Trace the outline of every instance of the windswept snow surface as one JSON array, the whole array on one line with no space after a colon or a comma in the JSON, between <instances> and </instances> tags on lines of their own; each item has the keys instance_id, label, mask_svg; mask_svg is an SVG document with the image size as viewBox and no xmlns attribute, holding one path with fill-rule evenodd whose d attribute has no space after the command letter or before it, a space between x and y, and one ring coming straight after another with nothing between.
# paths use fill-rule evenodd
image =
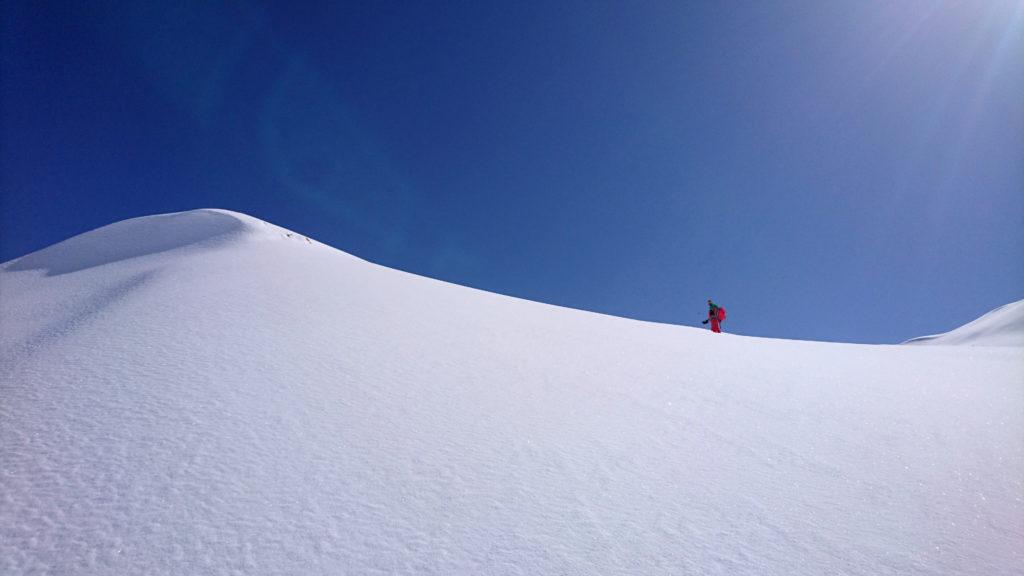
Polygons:
<instances>
[{"instance_id":1,"label":"windswept snow surface","mask_svg":"<svg viewBox=\"0 0 1024 576\"><path fill-rule=\"evenodd\" d=\"M239 574L496 574L1019 575L1024 571L1024 350L1016 348L865 346L752 338L598 315L486 293L380 267L255 219L226 211L203 210L116 223L3 265L0 277L0 570L4 575Z\"/></svg>"},{"instance_id":2,"label":"windswept snow surface","mask_svg":"<svg viewBox=\"0 0 1024 576\"><path fill-rule=\"evenodd\" d=\"M983 346L1007 346L1024 347L1024 299L1000 307L967 324L944 334L920 337L909 340L904 344L929 344Z\"/></svg>"}]
</instances>

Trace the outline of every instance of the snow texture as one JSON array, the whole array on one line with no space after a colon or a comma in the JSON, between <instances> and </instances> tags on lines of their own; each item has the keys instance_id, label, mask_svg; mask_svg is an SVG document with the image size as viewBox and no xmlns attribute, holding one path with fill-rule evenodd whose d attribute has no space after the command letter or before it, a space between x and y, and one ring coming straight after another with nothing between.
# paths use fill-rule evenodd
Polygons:
<instances>
[{"instance_id":1,"label":"snow texture","mask_svg":"<svg viewBox=\"0 0 1024 576\"><path fill-rule=\"evenodd\" d=\"M1000 307L965 325L944 334L920 337L909 340L904 344L924 344L984 346L1007 346L1024 347L1024 299Z\"/></svg>"},{"instance_id":2,"label":"snow texture","mask_svg":"<svg viewBox=\"0 0 1024 576\"><path fill-rule=\"evenodd\" d=\"M622 319L494 295L380 267L251 217L221 210L200 210L119 222L5 264L0 275L0 573L7 575L368 574L1020 575L1024 565L1024 351L1021 347L877 346L772 340Z\"/></svg>"}]
</instances>

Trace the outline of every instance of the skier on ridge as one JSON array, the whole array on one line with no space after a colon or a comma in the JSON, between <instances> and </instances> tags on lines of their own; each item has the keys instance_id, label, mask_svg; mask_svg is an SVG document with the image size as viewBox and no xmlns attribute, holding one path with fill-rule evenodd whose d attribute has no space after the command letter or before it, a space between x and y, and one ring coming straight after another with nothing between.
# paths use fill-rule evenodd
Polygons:
<instances>
[{"instance_id":1,"label":"skier on ridge","mask_svg":"<svg viewBox=\"0 0 1024 576\"><path fill-rule=\"evenodd\" d=\"M716 333L721 333L721 322L725 320L726 313L724 308L717 305L710 299L708 299L709 310L708 314L708 318L701 322L706 325L710 322L712 331Z\"/></svg>"}]
</instances>

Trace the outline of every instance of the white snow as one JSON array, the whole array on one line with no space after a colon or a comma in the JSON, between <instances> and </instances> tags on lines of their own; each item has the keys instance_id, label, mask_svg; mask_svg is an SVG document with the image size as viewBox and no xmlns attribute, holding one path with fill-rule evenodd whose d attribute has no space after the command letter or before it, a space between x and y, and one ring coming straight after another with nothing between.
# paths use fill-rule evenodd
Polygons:
<instances>
[{"instance_id":1,"label":"white snow","mask_svg":"<svg viewBox=\"0 0 1024 576\"><path fill-rule=\"evenodd\" d=\"M7 575L238 574L498 574L1017 575L1024 569L1024 347L870 346L753 338L599 315L495 295L380 267L248 216L216 209L126 220L4 264L0 278L0 573Z\"/></svg>"},{"instance_id":2,"label":"white snow","mask_svg":"<svg viewBox=\"0 0 1024 576\"><path fill-rule=\"evenodd\" d=\"M1024 299L1000 307L963 326L942 334L915 338L907 341L906 344L989 346L1009 346L1024 347Z\"/></svg>"}]
</instances>

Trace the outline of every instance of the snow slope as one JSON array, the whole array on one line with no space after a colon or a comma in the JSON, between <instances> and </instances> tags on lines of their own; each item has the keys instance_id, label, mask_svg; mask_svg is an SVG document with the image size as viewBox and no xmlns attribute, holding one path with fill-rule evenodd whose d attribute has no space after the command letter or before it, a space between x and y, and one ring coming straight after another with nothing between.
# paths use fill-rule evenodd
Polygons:
<instances>
[{"instance_id":1,"label":"snow slope","mask_svg":"<svg viewBox=\"0 0 1024 576\"><path fill-rule=\"evenodd\" d=\"M847 345L752 338L592 314L486 293L380 267L256 219L227 211L201 210L119 222L2 265L0 286L0 573L7 575L240 574L505 574L1011 575L1024 570L1024 349Z\"/></svg>"},{"instance_id":2,"label":"snow slope","mask_svg":"<svg viewBox=\"0 0 1024 576\"><path fill-rule=\"evenodd\" d=\"M987 313L979 318L949 332L937 335L919 337L909 340L904 344L930 344L953 345L986 346L1009 346L1024 347L1024 299L1000 307Z\"/></svg>"}]
</instances>

